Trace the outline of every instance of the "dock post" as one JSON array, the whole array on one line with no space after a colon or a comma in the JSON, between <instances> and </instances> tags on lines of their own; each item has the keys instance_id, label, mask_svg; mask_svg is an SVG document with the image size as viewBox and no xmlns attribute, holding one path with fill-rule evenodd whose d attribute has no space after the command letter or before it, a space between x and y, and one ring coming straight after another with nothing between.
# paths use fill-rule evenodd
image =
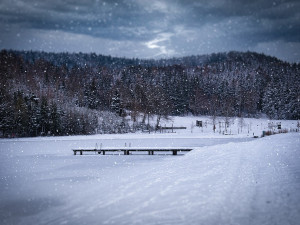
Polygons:
<instances>
[{"instance_id":1,"label":"dock post","mask_svg":"<svg viewBox=\"0 0 300 225\"><path fill-rule=\"evenodd\" d=\"M76 154L76 150L73 150L74 154L75 156Z\"/></svg>"},{"instance_id":2,"label":"dock post","mask_svg":"<svg viewBox=\"0 0 300 225\"><path fill-rule=\"evenodd\" d=\"M173 155L177 155L177 150L173 150Z\"/></svg>"},{"instance_id":3,"label":"dock post","mask_svg":"<svg viewBox=\"0 0 300 225\"><path fill-rule=\"evenodd\" d=\"M82 155L82 151L80 151L80 155Z\"/></svg>"}]
</instances>

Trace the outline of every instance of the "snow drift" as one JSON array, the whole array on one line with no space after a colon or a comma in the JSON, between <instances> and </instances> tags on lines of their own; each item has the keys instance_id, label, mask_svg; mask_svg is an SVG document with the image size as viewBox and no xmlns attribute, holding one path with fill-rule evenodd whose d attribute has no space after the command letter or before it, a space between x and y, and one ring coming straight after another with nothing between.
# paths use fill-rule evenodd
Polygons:
<instances>
[{"instance_id":1,"label":"snow drift","mask_svg":"<svg viewBox=\"0 0 300 225\"><path fill-rule=\"evenodd\" d=\"M276 135L259 139L237 143L234 138L228 138L226 143L202 147L197 147L191 152L183 156L157 156L139 155L126 156L111 155L101 156L97 155L73 156L69 147L76 141L57 141L45 138L33 142L19 141L0 141L0 164L1 168L0 177L1 186L0 217L1 224L188 224L297 224L300 218L300 135L296 133ZM161 141L157 138L143 141L147 144ZM183 143L188 146L190 139L186 138Z\"/></svg>"}]
</instances>

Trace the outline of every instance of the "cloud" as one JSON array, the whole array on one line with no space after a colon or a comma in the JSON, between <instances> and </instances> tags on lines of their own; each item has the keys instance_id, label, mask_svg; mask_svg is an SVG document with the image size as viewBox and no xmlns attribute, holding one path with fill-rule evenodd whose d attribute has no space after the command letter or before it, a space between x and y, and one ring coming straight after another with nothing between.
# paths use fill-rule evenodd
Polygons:
<instances>
[{"instance_id":1,"label":"cloud","mask_svg":"<svg viewBox=\"0 0 300 225\"><path fill-rule=\"evenodd\" d=\"M273 41L271 42L266 42L258 43L253 50L260 53L264 53L270 55L274 55L274 56L278 55L282 56L280 58L285 61L292 62L296 62L300 63L300 43L298 42L293 42ZM296 60L294 59L298 59L298 61Z\"/></svg>"},{"instance_id":2,"label":"cloud","mask_svg":"<svg viewBox=\"0 0 300 225\"><path fill-rule=\"evenodd\" d=\"M156 49L145 48L145 42L121 40L114 40L103 38L98 38L83 34L77 34L56 30L20 29L17 34L7 33L1 35L0 46L5 45L7 49L12 49L33 50L51 52L79 52L88 53L93 52L120 57L137 58L152 58L160 52Z\"/></svg>"},{"instance_id":3,"label":"cloud","mask_svg":"<svg viewBox=\"0 0 300 225\"><path fill-rule=\"evenodd\" d=\"M152 40L145 43L146 46L150 49L157 49L158 51L158 53L152 56L155 57L166 57L171 56L176 54L176 52L168 46L171 38L174 34L170 33L161 33L157 35L157 37Z\"/></svg>"},{"instance_id":4,"label":"cloud","mask_svg":"<svg viewBox=\"0 0 300 225\"><path fill-rule=\"evenodd\" d=\"M82 42L90 42L90 47L86 45L86 51L93 49L98 49L100 53L106 53L111 49L110 53L122 56L145 57L161 57L178 56L235 50L251 50L260 49L256 46L264 46L268 43L283 43L278 51L268 51L276 56L286 58L286 52L292 42L295 47L300 41L300 2L296 0L275 0L271 1L259 0L205 0L201 1L191 0L115 0L111 1L99 0L53 0L49 1L27 0L0 0L0 28L4 31L0 35L0 48L16 47L21 48L46 48L51 45L57 51L65 49L53 39L68 41L74 44L65 43L69 50L82 51ZM103 43L110 48L98 48L99 43ZM299 55L295 54L291 57L295 61L299 61ZM78 38L78 40L69 39L73 36ZM39 34L51 34L49 37ZM26 37L24 42L20 37Z\"/></svg>"}]
</instances>

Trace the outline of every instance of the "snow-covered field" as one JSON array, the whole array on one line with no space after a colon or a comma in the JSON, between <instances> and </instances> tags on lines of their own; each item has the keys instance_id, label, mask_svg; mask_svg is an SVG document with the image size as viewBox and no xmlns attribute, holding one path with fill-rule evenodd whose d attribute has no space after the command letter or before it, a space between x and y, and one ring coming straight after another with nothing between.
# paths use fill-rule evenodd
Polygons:
<instances>
[{"instance_id":1,"label":"snow-covered field","mask_svg":"<svg viewBox=\"0 0 300 225\"><path fill-rule=\"evenodd\" d=\"M270 121L264 120L246 119L242 122L231 118L231 125L225 133L221 119L214 134L210 118L177 117L170 121L163 121L162 126L187 126L186 130L175 130L176 133L143 133L137 134L26 138L18 139L0 139L0 224L188 224L279 224L299 224L300 218L300 133L279 134L262 138L254 139L253 136L260 136L263 130L267 130ZM122 154L108 155L73 155L72 148L85 147L124 147L125 143L133 147L194 147L193 151L179 156L135 154L128 156ZM296 121L281 121L284 129L296 129ZM202 128L195 127L195 119L201 119L206 126Z\"/></svg>"}]
</instances>

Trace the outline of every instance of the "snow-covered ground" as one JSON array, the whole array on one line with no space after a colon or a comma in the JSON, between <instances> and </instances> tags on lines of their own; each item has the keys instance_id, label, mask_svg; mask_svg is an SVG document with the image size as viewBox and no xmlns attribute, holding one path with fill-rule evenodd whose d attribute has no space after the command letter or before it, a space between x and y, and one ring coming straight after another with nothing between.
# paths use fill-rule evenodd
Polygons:
<instances>
[{"instance_id":1,"label":"snow-covered ground","mask_svg":"<svg viewBox=\"0 0 300 225\"><path fill-rule=\"evenodd\" d=\"M216 117L213 123L213 117L201 116L197 117L193 116L188 116L184 117L170 117L169 120L162 120L159 124L163 127L172 127L172 125L175 127L187 127L183 130L172 130L179 134L185 134L189 136L195 135L207 138L208 137L218 137L226 135L234 135L231 137L246 137L261 136L263 131L273 131L278 132L278 124L281 124L281 129L292 130L299 129L299 121L291 120L272 120L266 119L244 118L235 117L235 118ZM196 127L196 121L202 121L202 127ZM155 123L156 118L154 117L151 124ZM213 131L213 124L215 124L215 131ZM166 130L167 132L171 132L171 130Z\"/></svg>"},{"instance_id":2,"label":"snow-covered ground","mask_svg":"<svg viewBox=\"0 0 300 225\"><path fill-rule=\"evenodd\" d=\"M219 132L218 125L214 134L210 118L203 118L204 124L207 119L207 127L199 128L194 126L196 117L177 117L170 121L165 121L166 126L187 126L186 130L177 130L171 133L76 136L68 137L44 137L0 140L0 224L188 224L279 224L300 224L300 133L279 134L262 138L253 139L253 133L259 137L271 121L251 119L245 119L242 130L239 122L232 119L231 135L223 135L223 131ZM179 156L135 154L128 156L122 154L108 155L73 155L72 148L85 147L122 147L126 144L135 147L194 147L193 151ZM296 129L296 121L281 121L284 129Z\"/></svg>"}]
</instances>

